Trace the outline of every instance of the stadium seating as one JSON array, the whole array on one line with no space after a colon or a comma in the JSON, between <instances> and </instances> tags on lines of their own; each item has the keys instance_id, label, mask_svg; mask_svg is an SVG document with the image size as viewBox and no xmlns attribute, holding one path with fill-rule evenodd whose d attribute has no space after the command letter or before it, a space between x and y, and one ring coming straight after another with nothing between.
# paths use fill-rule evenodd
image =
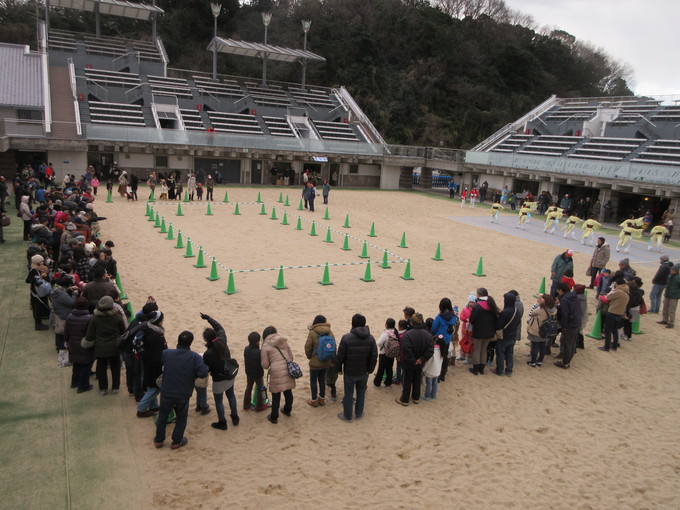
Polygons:
<instances>
[{"instance_id":1,"label":"stadium seating","mask_svg":"<svg viewBox=\"0 0 680 510\"><path fill-rule=\"evenodd\" d=\"M97 101L89 101L90 122L97 124L106 124L144 127L145 123L141 105L134 104L127 104Z\"/></svg>"},{"instance_id":2,"label":"stadium seating","mask_svg":"<svg viewBox=\"0 0 680 510\"><path fill-rule=\"evenodd\" d=\"M315 120L313 123L321 138L327 140L350 141L359 141L356 134L349 125L344 123Z\"/></svg>"}]
</instances>

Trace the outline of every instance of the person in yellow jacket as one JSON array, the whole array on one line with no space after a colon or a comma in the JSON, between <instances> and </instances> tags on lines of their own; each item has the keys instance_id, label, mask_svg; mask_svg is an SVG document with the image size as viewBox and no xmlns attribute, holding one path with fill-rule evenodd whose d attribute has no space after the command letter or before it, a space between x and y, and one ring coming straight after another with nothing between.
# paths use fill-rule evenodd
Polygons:
<instances>
[{"instance_id":1,"label":"person in yellow jacket","mask_svg":"<svg viewBox=\"0 0 680 510\"><path fill-rule=\"evenodd\" d=\"M526 220L525 223L529 225L531 217L531 212L537 210L538 206L538 202L532 201L526 201L528 202L523 202L522 207L529 207L529 212L526 216Z\"/></svg>"},{"instance_id":2,"label":"person in yellow jacket","mask_svg":"<svg viewBox=\"0 0 680 510\"><path fill-rule=\"evenodd\" d=\"M653 248L654 243L656 243L656 249L658 252L662 252L662 243L665 236L669 234L669 230L663 225L659 225L654 227L650 231L650 238L648 244L648 249L650 252Z\"/></svg>"},{"instance_id":3,"label":"person in yellow jacket","mask_svg":"<svg viewBox=\"0 0 680 510\"><path fill-rule=\"evenodd\" d=\"M490 222L498 224L499 222L498 217L499 219L499 214L504 208L503 206L496 202L491 206L490 213Z\"/></svg>"},{"instance_id":4,"label":"person in yellow jacket","mask_svg":"<svg viewBox=\"0 0 680 510\"><path fill-rule=\"evenodd\" d=\"M525 224L528 224L529 220L529 216L532 210L533 210L529 204L532 203L524 203L520 209L518 223L515 227L525 230Z\"/></svg>"},{"instance_id":5,"label":"person in yellow jacket","mask_svg":"<svg viewBox=\"0 0 680 510\"><path fill-rule=\"evenodd\" d=\"M601 227L601 224L594 219L594 216L592 216L584 222L582 226L583 233L581 237L581 244L588 244L592 247L594 245L593 241L594 237L592 233Z\"/></svg>"},{"instance_id":6,"label":"person in yellow jacket","mask_svg":"<svg viewBox=\"0 0 680 510\"><path fill-rule=\"evenodd\" d=\"M635 220L632 219L624 221L621 225L622 229L619 235L619 239L617 243L616 250L618 253L622 249L625 253L629 253L630 245L633 237L637 238L641 238L642 234L643 228L636 228Z\"/></svg>"},{"instance_id":7,"label":"person in yellow jacket","mask_svg":"<svg viewBox=\"0 0 680 510\"><path fill-rule=\"evenodd\" d=\"M572 215L566 221L565 226L561 229L564 233L563 237L566 238L571 234L572 239L576 240L575 229L576 225L582 221L578 216Z\"/></svg>"},{"instance_id":8,"label":"person in yellow jacket","mask_svg":"<svg viewBox=\"0 0 680 510\"><path fill-rule=\"evenodd\" d=\"M544 233L548 233L553 234L555 231L555 229L559 222L559 218L563 215L562 214L563 209L553 206L546 211L546 220L544 226ZM551 230L548 232L549 228Z\"/></svg>"}]
</instances>

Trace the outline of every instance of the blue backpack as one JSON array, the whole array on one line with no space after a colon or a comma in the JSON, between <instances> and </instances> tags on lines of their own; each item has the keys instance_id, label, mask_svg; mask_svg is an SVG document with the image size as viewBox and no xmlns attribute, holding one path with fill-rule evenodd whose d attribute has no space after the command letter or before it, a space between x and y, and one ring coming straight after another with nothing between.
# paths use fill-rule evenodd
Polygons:
<instances>
[{"instance_id":1,"label":"blue backpack","mask_svg":"<svg viewBox=\"0 0 680 510\"><path fill-rule=\"evenodd\" d=\"M336 351L336 343L334 337L330 335L324 334L319 336L317 351L317 356L320 361L326 361L331 360L335 357Z\"/></svg>"}]
</instances>

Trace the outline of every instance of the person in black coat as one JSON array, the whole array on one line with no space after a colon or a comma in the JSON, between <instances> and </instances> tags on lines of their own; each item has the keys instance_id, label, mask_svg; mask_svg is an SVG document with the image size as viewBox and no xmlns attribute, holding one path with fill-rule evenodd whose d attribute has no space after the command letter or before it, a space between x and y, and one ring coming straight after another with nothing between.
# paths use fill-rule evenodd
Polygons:
<instances>
[{"instance_id":1,"label":"person in black coat","mask_svg":"<svg viewBox=\"0 0 680 510\"><path fill-rule=\"evenodd\" d=\"M401 342L402 350L404 357L403 365L404 369L402 392L401 397L396 399L396 402L404 406L408 405L411 398L414 404L418 404L420 398L421 390L422 370L425 363L433 356L434 350L434 343L431 335L425 326L422 314L418 313L414 313L410 318L411 328L403 336Z\"/></svg>"},{"instance_id":2,"label":"person in black coat","mask_svg":"<svg viewBox=\"0 0 680 510\"><path fill-rule=\"evenodd\" d=\"M502 330L502 337L497 340L496 351L496 368L491 371L497 375L501 375L512 376L514 357L514 347L517 340L522 317L522 313L517 306L516 301L516 294L509 292L504 295L504 308L500 313L496 323L496 331Z\"/></svg>"},{"instance_id":3,"label":"person in black coat","mask_svg":"<svg viewBox=\"0 0 680 510\"><path fill-rule=\"evenodd\" d=\"M582 317L581 308L576 294L572 291L570 291L568 285L564 282L557 283L557 291L559 299L559 316L562 332L560 343L563 345L562 360L554 362L554 365L564 369L568 369L572 358L575 352L578 333L582 325Z\"/></svg>"},{"instance_id":4,"label":"person in black coat","mask_svg":"<svg viewBox=\"0 0 680 510\"><path fill-rule=\"evenodd\" d=\"M149 313L147 326L139 333L143 335L143 343L144 351L142 356L135 352L136 357L141 357L143 369L143 384L147 391L137 405L137 416L142 418L151 416L159 411L159 406L158 397L160 390L156 381L163 371L162 353L168 348L164 333L163 323L164 317L162 311L156 311Z\"/></svg>"},{"instance_id":5,"label":"person in black coat","mask_svg":"<svg viewBox=\"0 0 680 510\"><path fill-rule=\"evenodd\" d=\"M132 347L132 337L128 341L121 344L120 349L126 370L126 386L130 395L134 395L136 402L140 402L144 395L147 389L144 385L143 374L143 362L134 355ZM146 303L140 312L138 312L128 326L128 331L135 330L148 321L151 313L157 311L158 307L155 301L151 301Z\"/></svg>"},{"instance_id":6,"label":"person in black coat","mask_svg":"<svg viewBox=\"0 0 680 510\"><path fill-rule=\"evenodd\" d=\"M244 360L247 383L243 399L243 410L264 411L267 407L263 398L266 393L263 380L264 374L264 370L261 363L261 351L259 345L261 337L259 333L255 332L251 332L248 336L249 345L244 348ZM257 403L255 407L251 406L253 386L257 384Z\"/></svg>"},{"instance_id":7,"label":"person in black coat","mask_svg":"<svg viewBox=\"0 0 680 510\"><path fill-rule=\"evenodd\" d=\"M353 412L352 407L354 396L356 392L356 403L354 409L354 416L358 419L363 418L366 388L369 375L375 368L378 357L376 342L368 327L364 316L356 313L352 318L352 329L342 337L338 349L337 355L334 361L339 373L343 373L344 385L343 412L338 414L338 418L344 421L351 421Z\"/></svg>"},{"instance_id":8,"label":"person in black coat","mask_svg":"<svg viewBox=\"0 0 680 510\"><path fill-rule=\"evenodd\" d=\"M89 392L93 387L89 382L94 356L93 349L84 349L81 345L81 340L85 336L91 316L89 312L89 303L84 297L80 297L75 300L73 309L68 315L65 322L64 331L64 342L68 349L69 359L72 364L72 371L71 388L77 387L77 393Z\"/></svg>"}]
</instances>

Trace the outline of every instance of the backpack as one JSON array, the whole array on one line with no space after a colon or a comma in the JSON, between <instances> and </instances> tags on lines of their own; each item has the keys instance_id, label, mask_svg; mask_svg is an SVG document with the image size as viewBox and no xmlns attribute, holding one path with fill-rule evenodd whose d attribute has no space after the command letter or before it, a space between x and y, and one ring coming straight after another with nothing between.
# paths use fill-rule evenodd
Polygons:
<instances>
[{"instance_id":1,"label":"backpack","mask_svg":"<svg viewBox=\"0 0 680 510\"><path fill-rule=\"evenodd\" d=\"M135 335L132 341L132 351L135 357L135 359L140 360L144 359L145 354L144 333L145 333L143 329L140 329Z\"/></svg>"},{"instance_id":2,"label":"backpack","mask_svg":"<svg viewBox=\"0 0 680 510\"><path fill-rule=\"evenodd\" d=\"M120 335L116 341L116 347L123 351L127 349L129 345L133 340L137 333L147 325L147 322L141 322L133 327L128 329L121 335Z\"/></svg>"},{"instance_id":3,"label":"backpack","mask_svg":"<svg viewBox=\"0 0 680 510\"><path fill-rule=\"evenodd\" d=\"M227 380L231 380L235 378L238 373L240 367L238 361L232 358L224 360L224 366L223 371L221 375Z\"/></svg>"},{"instance_id":4,"label":"backpack","mask_svg":"<svg viewBox=\"0 0 680 510\"><path fill-rule=\"evenodd\" d=\"M559 331L560 327L559 323L556 318L556 315L549 315L547 319L539 326L539 336L542 338L552 338L556 337Z\"/></svg>"},{"instance_id":5,"label":"backpack","mask_svg":"<svg viewBox=\"0 0 680 510\"><path fill-rule=\"evenodd\" d=\"M401 347L399 339L393 337L389 337L383 346L384 354L390 358L394 358L398 357Z\"/></svg>"},{"instance_id":6,"label":"backpack","mask_svg":"<svg viewBox=\"0 0 680 510\"><path fill-rule=\"evenodd\" d=\"M336 343L334 337L326 334L321 334L318 339L317 356L320 361L326 361L331 360L335 357L336 351Z\"/></svg>"}]
</instances>

